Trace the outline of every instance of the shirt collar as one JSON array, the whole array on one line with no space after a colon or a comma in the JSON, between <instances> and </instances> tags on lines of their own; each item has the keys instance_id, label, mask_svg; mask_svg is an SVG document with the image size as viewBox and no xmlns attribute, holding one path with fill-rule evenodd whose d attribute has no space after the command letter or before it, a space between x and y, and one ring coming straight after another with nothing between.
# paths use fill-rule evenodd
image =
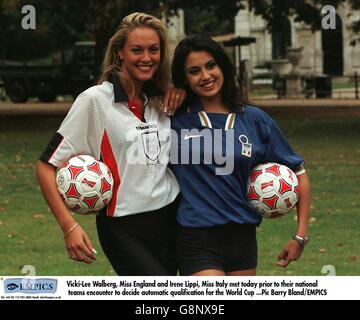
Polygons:
<instances>
[{"instance_id":1,"label":"shirt collar","mask_svg":"<svg viewBox=\"0 0 360 320\"><path fill-rule=\"evenodd\" d=\"M111 73L108 78L108 81L113 84L114 92L114 97L115 103L117 103L123 101L128 101L128 97L126 92L122 85L120 80L118 76L114 73ZM146 96L150 98L151 97L160 96L164 94L160 87L152 80L149 80L144 83L143 90L142 90L146 95Z\"/></svg>"}]
</instances>

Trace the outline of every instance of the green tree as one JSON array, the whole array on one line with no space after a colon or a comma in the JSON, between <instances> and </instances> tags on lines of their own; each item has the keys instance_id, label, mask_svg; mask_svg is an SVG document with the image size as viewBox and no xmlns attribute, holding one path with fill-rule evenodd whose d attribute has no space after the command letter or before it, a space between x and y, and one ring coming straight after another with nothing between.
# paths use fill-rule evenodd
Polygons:
<instances>
[{"instance_id":1,"label":"green tree","mask_svg":"<svg viewBox=\"0 0 360 320\"><path fill-rule=\"evenodd\" d=\"M64 0L61 2L51 2L43 0L35 0L31 1L15 0L11 1L1 0L1 4L0 8L1 22L0 47L1 56L10 59L20 59L27 60L46 56L54 50L62 50L73 43L76 40L80 38L85 29L79 26L78 14L83 9L76 5L72 4L72 10L67 10L70 6L70 1ZM24 16L20 11L24 5L33 5L36 11L36 30L23 30L21 23Z\"/></svg>"},{"instance_id":2,"label":"green tree","mask_svg":"<svg viewBox=\"0 0 360 320\"><path fill-rule=\"evenodd\" d=\"M198 6L192 8L188 8L184 10L185 27L185 34L201 33L205 32L214 36L234 32L234 19L220 19L217 14L217 10L214 6L209 6L205 9Z\"/></svg>"},{"instance_id":3,"label":"green tree","mask_svg":"<svg viewBox=\"0 0 360 320\"><path fill-rule=\"evenodd\" d=\"M267 20L267 26L270 31L282 29L281 21L285 21L281 17L288 16L294 16L296 22L303 22L311 26L313 31L321 29L321 23L322 19L321 8L326 5L331 5L337 8L341 3L348 2L354 10L360 10L360 0L310 0L312 1L304 0L289 0L285 1L279 0L249 0L250 7L256 15L261 15L266 22ZM360 19L352 23L353 32L357 33L360 32ZM353 45L360 43L360 37L351 41L350 44Z\"/></svg>"},{"instance_id":4,"label":"green tree","mask_svg":"<svg viewBox=\"0 0 360 320\"><path fill-rule=\"evenodd\" d=\"M195 2L192 0L163 0L164 6L169 14L176 14L176 10L180 8L190 12L199 12L198 19L194 18L191 22L195 24L192 28L198 32L202 25L206 30L211 29L213 33L222 24L207 24L207 22L214 21L215 18L217 22L231 21L239 10L243 8L245 3L249 3L250 7L256 15L261 15L264 20L267 21L267 26L269 30L277 30L283 27L281 23L285 19L280 19L285 16L294 16L296 21L305 23L311 26L313 30L319 30L321 27L321 8L326 5L331 5L337 8L342 2L349 2L353 9L360 10L360 0L225 0L199 0ZM355 32L360 32L360 19L353 24L353 28Z\"/></svg>"},{"instance_id":5,"label":"green tree","mask_svg":"<svg viewBox=\"0 0 360 320\"><path fill-rule=\"evenodd\" d=\"M245 2L249 3L255 14L260 15L267 21L269 29L282 28L279 17L294 15L296 21L302 21L310 25L315 30L321 28L321 7L326 4L337 6L345 0L225 0L163 0L79 0L75 1L69 0L54 1L44 0L0 0L0 57L20 58L27 59L46 55L55 50L61 51L70 46L77 40L87 40L91 39L96 41L96 69L97 71L103 56L105 46L121 20L126 15L135 11L143 11L159 17L176 15L179 8L184 9L187 14L187 33L208 31L214 35L232 30L234 17L238 11L242 9ZM32 5L36 8L37 25L36 30L22 30L21 25L22 14L20 9L26 4ZM360 9L360 0L349 0L354 9ZM360 31L360 21L356 21L353 26L355 31Z\"/></svg>"},{"instance_id":6,"label":"green tree","mask_svg":"<svg viewBox=\"0 0 360 320\"><path fill-rule=\"evenodd\" d=\"M261 15L263 19L267 21L269 31L270 30L277 30L283 28L280 22L283 21L282 17L295 16L295 21L299 22L303 22L311 26L313 30L319 30L321 27L321 8L325 5L330 5L337 7L340 3L346 0L314 0L310 1L304 0L289 0L285 1L279 0L249 0L250 7L256 15Z\"/></svg>"}]
</instances>

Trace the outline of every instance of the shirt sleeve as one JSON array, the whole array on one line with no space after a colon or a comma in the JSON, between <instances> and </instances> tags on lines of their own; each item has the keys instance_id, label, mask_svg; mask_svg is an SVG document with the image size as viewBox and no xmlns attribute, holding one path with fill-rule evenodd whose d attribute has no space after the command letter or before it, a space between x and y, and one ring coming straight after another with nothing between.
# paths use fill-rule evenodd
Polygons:
<instances>
[{"instance_id":1,"label":"shirt sleeve","mask_svg":"<svg viewBox=\"0 0 360 320\"><path fill-rule=\"evenodd\" d=\"M84 154L91 155L97 158L100 152L100 147L103 130L102 122L97 112L99 108L96 108L94 99L89 95L84 92L75 100L69 112L63 121L58 130L52 138L44 151L40 157L40 160L47 162L57 167L62 167L72 156Z\"/></svg>"},{"instance_id":2,"label":"shirt sleeve","mask_svg":"<svg viewBox=\"0 0 360 320\"><path fill-rule=\"evenodd\" d=\"M267 114L265 124L267 128L268 136L268 140L266 152L264 162L275 162L280 163L285 165L294 171L298 171L299 169L303 168L304 164L304 160L299 154L295 153L280 129L272 118Z\"/></svg>"}]
</instances>

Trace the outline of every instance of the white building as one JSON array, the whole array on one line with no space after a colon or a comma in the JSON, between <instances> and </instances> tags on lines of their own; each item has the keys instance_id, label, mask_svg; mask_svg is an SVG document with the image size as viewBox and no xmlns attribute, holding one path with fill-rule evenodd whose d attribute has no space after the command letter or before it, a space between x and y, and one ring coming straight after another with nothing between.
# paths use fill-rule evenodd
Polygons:
<instances>
[{"instance_id":1,"label":"white building","mask_svg":"<svg viewBox=\"0 0 360 320\"><path fill-rule=\"evenodd\" d=\"M314 32L311 30L310 26L294 21L294 17L285 18L280 32L276 32L270 33L266 27L266 23L261 16L255 16L254 12L250 11L248 7L239 11L235 18L235 27L234 34L228 35L224 37L214 37L218 41L240 36L245 37L256 37L256 43L241 48L241 60L245 59L249 60L250 70L257 66L262 65L275 59L286 58L286 47L303 47L303 57L300 63L300 71L305 74L326 74L336 76L352 76L356 70L360 74L360 46L359 42L356 46L351 46L350 43L353 39L360 37L360 34L354 34L352 30L352 22L360 20L360 12L352 10L349 4L345 2L340 5L336 10L336 30L324 29ZM170 32L172 49L180 39L184 37L184 13L180 9L178 17L171 18Z\"/></svg>"},{"instance_id":2,"label":"white building","mask_svg":"<svg viewBox=\"0 0 360 320\"><path fill-rule=\"evenodd\" d=\"M352 22L360 19L360 12L352 10L348 3L343 3L336 9L336 29L333 30L329 29L312 32L310 26L294 21L294 17L285 18L281 31L270 33L266 28L266 23L261 16L257 16L247 8L239 11L235 18L235 36L250 37L256 37L256 43L243 47L241 53L243 59L248 59L252 70L256 65L261 65L272 60L286 57L286 47L303 47L303 57L300 63L300 69L302 73L317 74L326 74L336 76L348 76L353 75L356 70L360 74L360 44L353 46L350 45L350 41L360 36L359 34L354 34L352 30Z\"/></svg>"}]
</instances>

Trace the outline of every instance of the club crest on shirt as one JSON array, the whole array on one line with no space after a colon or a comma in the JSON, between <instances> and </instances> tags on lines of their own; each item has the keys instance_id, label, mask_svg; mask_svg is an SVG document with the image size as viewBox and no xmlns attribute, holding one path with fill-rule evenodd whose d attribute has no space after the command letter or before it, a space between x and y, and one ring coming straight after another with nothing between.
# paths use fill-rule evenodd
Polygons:
<instances>
[{"instance_id":1,"label":"club crest on shirt","mask_svg":"<svg viewBox=\"0 0 360 320\"><path fill-rule=\"evenodd\" d=\"M252 152L252 144L249 143L247 136L243 135L240 135L239 138L239 140L241 144L241 154L246 157L251 158Z\"/></svg>"},{"instance_id":2,"label":"club crest on shirt","mask_svg":"<svg viewBox=\"0 0 360 320\"><path fill-rule=\"evenodd\" d=\"M158 135L158 131L148 131L150 132L146 132L142 133L142 138L144 150L144 152L147 158L147 164L150 165L154 165L159 163L159 157L161 149L161 148Z\"/></svg>"}]
</instances>

